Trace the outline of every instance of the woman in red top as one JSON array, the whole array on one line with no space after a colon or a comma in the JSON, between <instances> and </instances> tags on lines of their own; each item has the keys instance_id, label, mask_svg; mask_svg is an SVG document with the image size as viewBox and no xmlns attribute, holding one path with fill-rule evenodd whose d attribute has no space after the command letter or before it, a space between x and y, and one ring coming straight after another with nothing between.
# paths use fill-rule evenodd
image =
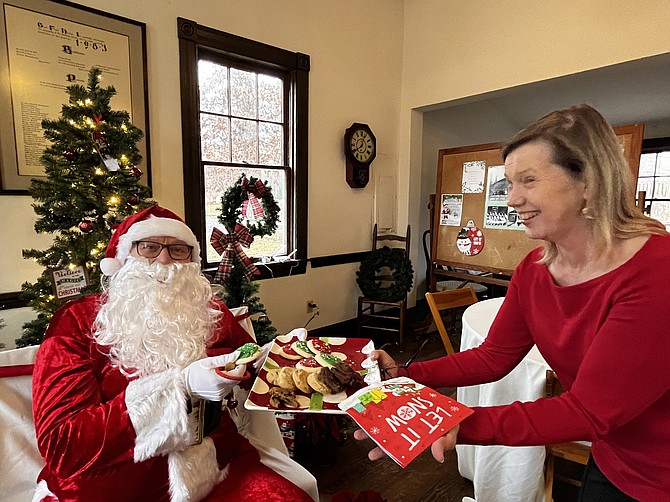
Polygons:
<instances>
[{"instance_id":1,"label":"woman in red top","mask_svg":"<svg viewBox=\"0 0 670 502\"><path fill-rule=\"evenodd\" d=\"M532 402L479 408L458 427L432 445L433 456L440 462L456 442L466 444L528 446L579 440L592 441L592 455L581 491L581 500L648 501L670 500L670 335L670 308L666 307L670 294L670 239L661 223L645 216L634 204L634 181L614 132L602 116L590 106L582 105L550 113L516 135L503 149L508 190L508 205L516 210L529 237L544 241L544 247L532 251L515 270L504 302L482 346L436 360L412 364L408 369L409 377L431 387L475 385L495 381L509 373L535 344L567 390L562 396ZM371 355L394 377L396 364L383 350ZM371 451L371 460L384 456L379 449Z\"/></svg>"}]
</instances>

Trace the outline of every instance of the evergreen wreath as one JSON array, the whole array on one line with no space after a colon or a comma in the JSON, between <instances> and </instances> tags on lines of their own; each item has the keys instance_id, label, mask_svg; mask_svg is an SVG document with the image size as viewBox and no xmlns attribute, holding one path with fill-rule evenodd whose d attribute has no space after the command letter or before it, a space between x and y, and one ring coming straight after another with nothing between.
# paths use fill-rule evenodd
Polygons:
<instances>
[{"instance_id":1,"label":"evergreen wreath","mask_svg":"<svg viewBox=\"0 0 670 502\"><path fill-rule=\"evenodd\" d=\"M365 296L375 300L395 302L403 299L411 288L413 283L413 270L411 262L405 255L403 249L384 247L371 251L361 262L356 281ZM392 283L386 287L382 287L382 281L387 279L377 276L384 266L392 271Z\"/></svg>"},{"instance_id":2,"label":"evergreen wreath","mask_svg":"<svg viewBox=\"0 0 670 502\"><path fill-rule=\"evenodd\" d=\"M243 189L242 181L247 177L243 174L234 185L229 188L223 195L221 199L221 206L218 221L224 225L229 234L235 231L236 224L243 224L242 206L247 197ZM266 183L264 183L265 190L258 198L265 214L263 218L253 222L247 222L246 227L252 236L257 236L261 237L273 234L276 230L279 219L280 207L276 202L272 193L272 189ZM253 186L257 183L258 179L251 176L248 179L248 185Z\"/></svg>"}]
</instances>

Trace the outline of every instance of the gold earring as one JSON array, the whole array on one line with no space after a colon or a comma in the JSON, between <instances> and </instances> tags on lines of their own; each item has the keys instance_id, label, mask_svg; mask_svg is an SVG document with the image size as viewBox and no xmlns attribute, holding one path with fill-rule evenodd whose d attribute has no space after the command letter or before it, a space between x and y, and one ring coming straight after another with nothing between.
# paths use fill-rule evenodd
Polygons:
<instances>
[{"instance_id":1,"label":"gold earring","mask_svg":"<svg viewBox=\"0 0 670 502\"><path fill-rule=\"evenodd\" d=\"M583 207L581 211L582 216L586 219L592 220L596 218L591 214L591 210L587 207Z\"/></svg>"}]
</instances>

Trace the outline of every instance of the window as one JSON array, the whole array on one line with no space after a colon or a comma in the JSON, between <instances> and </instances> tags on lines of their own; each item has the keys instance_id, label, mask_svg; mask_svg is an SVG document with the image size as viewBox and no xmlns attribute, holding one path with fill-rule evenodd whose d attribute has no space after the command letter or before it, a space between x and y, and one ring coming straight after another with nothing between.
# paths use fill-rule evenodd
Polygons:
<instances>
[{"instance_id":1,"label":"window","mask_svg":"<svg viewBox=\"0 0 670 502\"><path fill-rule=\"evenodd\" d=\"M253 259L291 254L294 250L300 266L270 263L260 269L265 276L286 275L281 268L291 273L304 272L306 259L307 189L307 121L309 56L284 50L201 26L179 18L182 112L182 129L184 153L184 180L186 220L200 242L205 267L215 267L221 258L208 241L214 227L223 227L217 220L223 193L243 175L267 181L280 208L280 219L277 231L271 236L257 237L245 253Z\"/></svg>"},{"instance_id":2,"label":"window","mask_svg":"<svg viewBox=\"0 0 670 502\"><path fill-rule=\"evenodd\" d=\"M670 137L645 141L643 145L643 152L640 158L637 187L637 192L645 191L645 212L654 218L660 220L670 231Z\"/></svg>"}]
</instances>

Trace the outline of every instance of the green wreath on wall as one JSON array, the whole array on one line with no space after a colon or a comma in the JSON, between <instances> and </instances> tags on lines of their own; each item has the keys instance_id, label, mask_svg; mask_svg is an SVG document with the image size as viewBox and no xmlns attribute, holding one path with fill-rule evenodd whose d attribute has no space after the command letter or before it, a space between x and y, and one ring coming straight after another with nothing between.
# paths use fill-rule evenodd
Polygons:
<instances>
[{"instance_id":1,"label":"green wreath on wall","mask_svg":"<svg viewBox=\"0 0 670 502\"><path fill-rule=\"evenodd\" d=\"M411 262L405 255L403 250L386 246L372 251L362 260L356 280L364 296L376 300L393 302L402 300L413 285L413 270ZM380 272L385 268L390 269L390 276L379 277Z\"/></svg>"}]
</instances>

